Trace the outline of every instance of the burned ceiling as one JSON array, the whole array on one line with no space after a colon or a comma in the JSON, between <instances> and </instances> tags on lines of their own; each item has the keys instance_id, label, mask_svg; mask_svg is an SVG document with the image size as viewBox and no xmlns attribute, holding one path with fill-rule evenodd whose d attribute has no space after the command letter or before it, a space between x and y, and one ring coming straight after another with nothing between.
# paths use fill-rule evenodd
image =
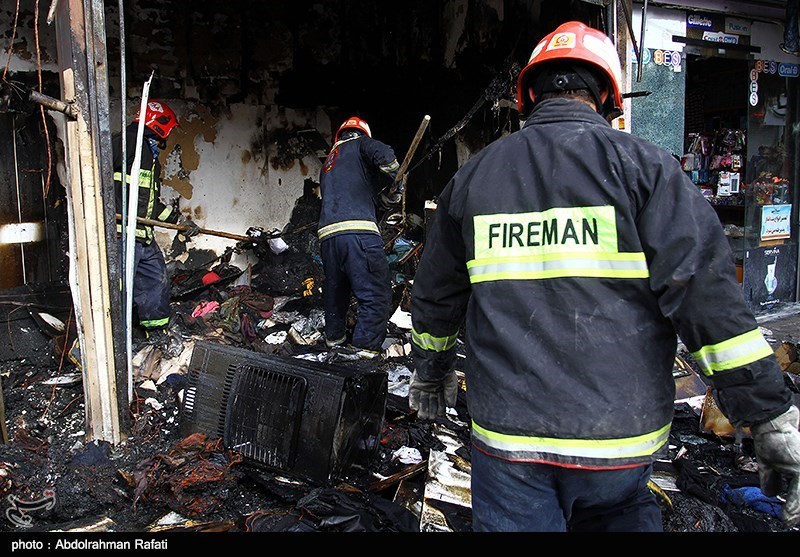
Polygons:
<instances>
[{"instance_id":1,"label":"burned ceiling","mask_svg":"<svg viewBox=\"0 0 800 557\"><path fill-rule=\"evenodd\" d=\"M486 0L479 1L425 0L397 3L373 2L363 0L269 1L238 0L227 2L168 0L138 0L127 2L124 16L127 82L137 87L155 70L151 96L200 101L221 117L234 104L276 105L283 110L311 113L322 110L334 124L355 113L367 119L376 134L402 155L425 113L432 116L429 137L417 155L424 157L432 146L438 151L417 169L420 185L408 194L412 204L437 194L458 166L453 141L435 143L470 112L476 122L463 122L463 133L473 151L519 125L513 106L516 73L526 61L534 44L547 28L570 17L595 22L602 18L601 7L580 1ZM119 60L118 1L106 0L109 62L113 75ZM288 121L284 130L254 130L249 152L256 156L269 144L284 141L296 131ZM118 95L112 78L112 98Z\"/></svg>"}]
</instances>

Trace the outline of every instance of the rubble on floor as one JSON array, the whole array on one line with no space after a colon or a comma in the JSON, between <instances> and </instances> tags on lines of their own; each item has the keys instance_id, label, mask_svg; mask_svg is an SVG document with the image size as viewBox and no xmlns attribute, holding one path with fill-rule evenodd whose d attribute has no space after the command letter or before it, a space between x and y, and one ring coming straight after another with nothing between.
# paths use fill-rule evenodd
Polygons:
<instances>
[{"instance_id":1,"label":"rubble on floor","mask_svg":"<svg viewBox=\"0 0 800 557\"><path fill-rule=\"evenodd\" d=\"M9 503L0 531L256 532L303 531L461 532L471 530L469 417L466 404L463 345L459 340L459 400L445 419L418 423L408 407L408 385L411 375L409 293L421 238L390 233L386 244L393 255L393 311L382 356L373 360L354 359L324 344L321 293L323 282L317 258L292 248L261 255L268 264L241 272L228 266L214 271L221 280L202 280L212 269L196 269L197 277L181 273L184 289L173 303L180 340L179 353L171 357L143 338L134 339L134 399L130 409L133 426L118 446L86 440L81 372L64 356L74 335L68 288L61 284L26 287L6 294L12 303L0 304L11 343L0 362L7 442L0 447L0 496ZM385 377L385 403L374 446L365 461L320 483L256 463L208 431L184 432L193 353L210 344L286 360L308 368L340 367ZM669 457L657 463L651 486L662 507L666 532L787 531L775 514L781 502L760 497L751 437L720 420L690 356L681 346L673 373L676 383L675 418L670 434ZM789 385L797 395L797 348L793 341L774 337L769 329L761 328L775 349ZM294 240L313 247L314 237L301 231Z\"/></svg>"}]
</instances>

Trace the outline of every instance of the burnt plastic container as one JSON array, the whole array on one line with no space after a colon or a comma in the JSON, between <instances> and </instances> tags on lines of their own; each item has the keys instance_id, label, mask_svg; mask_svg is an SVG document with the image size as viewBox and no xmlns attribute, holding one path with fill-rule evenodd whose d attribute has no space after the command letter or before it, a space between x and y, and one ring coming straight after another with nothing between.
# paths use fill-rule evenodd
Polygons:
<instances>
[{"instance_id":1,"label":"burnt plastic container","mask_svg":"<svg viewBox=\"0 0 800 557\"><path fill-rule=\"evenodd\" d=\"M190 362L181 418L181 434L200 432L221 437L226 447L238 452L248 461L288 476L323 485L343 478L356 467L366 468L377 449L386 407L388 378L386 372L358 370L339 365L259 353L250 350L202 340L195 345Z\"/></svg>"}]
</instances>

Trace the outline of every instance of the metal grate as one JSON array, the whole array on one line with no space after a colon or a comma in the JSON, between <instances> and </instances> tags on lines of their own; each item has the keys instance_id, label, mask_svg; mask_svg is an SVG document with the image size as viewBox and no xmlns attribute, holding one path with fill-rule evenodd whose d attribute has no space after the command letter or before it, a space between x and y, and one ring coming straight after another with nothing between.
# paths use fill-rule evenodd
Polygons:
<instances>
[{"instance_id":1,"label":"metal grate","mask_svg":"<svg viewBox=\"0 0 800 557\"><path fill-rule=\"evenodd\" d=\"M320 484L326 484L367 465L377 448L386 404L388 373L347 368L335 365L273 355L207 341L197 341L188 368L188 379L180 425L182 435L202 432L222 438L227 447L237 451L245 460L294 477Z\"/></svg>"},{"instance_id":2,"label":"metal grate","mask_svg":"<svg viewBox=\"0 0 800 557\"><path fill-rule=\"evenodd\" d=\"M207 353L204 358L190 366L187 375L187 387L185 392L183 405L184 423L189 424L195 424L197 430L223 437L225 429L225 417L224 412L220 414L219 409L226 408L231 390L231 385L237 366L232 362L223 373L207 373L206 369L210 361ZM189 434L185 430L183 434Z\"/></svg>"},{"instance_id":3,"label":"metal grate","mask_svg":"<svg viewBox=\"0 0 800 557\"><path fill-rule=\"evenodd\" d=\"M240 367L233 380L227 409L224 440L226 445L246 457L266 465L281 469L287 469L293 466L296 453L297 441L302 421L302 414L307 385L305 378L246 365Z\"/></svg>"}]
</instances>

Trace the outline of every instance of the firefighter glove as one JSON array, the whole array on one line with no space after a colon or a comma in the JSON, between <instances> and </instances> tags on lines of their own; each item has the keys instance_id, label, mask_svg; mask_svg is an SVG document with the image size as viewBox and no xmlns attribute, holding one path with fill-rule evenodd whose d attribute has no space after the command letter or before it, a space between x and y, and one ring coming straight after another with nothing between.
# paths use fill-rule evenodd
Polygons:
<instances>
[{"instance_id":1,"label":"firefighter glove","mask_svg":"<svg viewBox=\"0 0 800 557\"><path fill-rule=\"evenodd\" d=\"M445 416L446 407L455 407L459 386L455 371L450 371L444 379L433 381L420 380L416 372L412 376L409 389L409 405L412 410L417 410L417 417L421 420L427 420Z\"/></svg>"},{"instance_id":2,"label":"firefighter glove","mask_svg":"<svg viewBox=\"0 0 800 557\"><path fill-rule=\"evenodd\" d=\"M181 234L187 239L191 238L195 236L200 232L200 228L195 222L190 219L185 218L181 217L180 226L184 227L184 230L181 230Z\"/></svg>"},{"instance_id":3,"label":"firefighter glove","mask_svg":"<svg viewBox=\"0 0 800 557\"><path fill-rule=\"evenodd\" d=\"M388 210L399 206L402 200L402 195L399 191L394 193L390 192L382 192L379 197L380 197L380 204L381 208Z\"/></svg>"},{"instance_id":4,"label":"firefighter glove","mask_svg":"<svg viewBox=\"0 0 800 557\"><path fill-rule=\"evenodd\" d=\"M798 427L800 412L795 405L784 413L768 421L751 426L761 487L764 494L769 497L777 496L782 490L782 477L786 478L786 491L782 514L784 524L790 527L800 522L800 434Z\"/></svg>"}]
</instances>

